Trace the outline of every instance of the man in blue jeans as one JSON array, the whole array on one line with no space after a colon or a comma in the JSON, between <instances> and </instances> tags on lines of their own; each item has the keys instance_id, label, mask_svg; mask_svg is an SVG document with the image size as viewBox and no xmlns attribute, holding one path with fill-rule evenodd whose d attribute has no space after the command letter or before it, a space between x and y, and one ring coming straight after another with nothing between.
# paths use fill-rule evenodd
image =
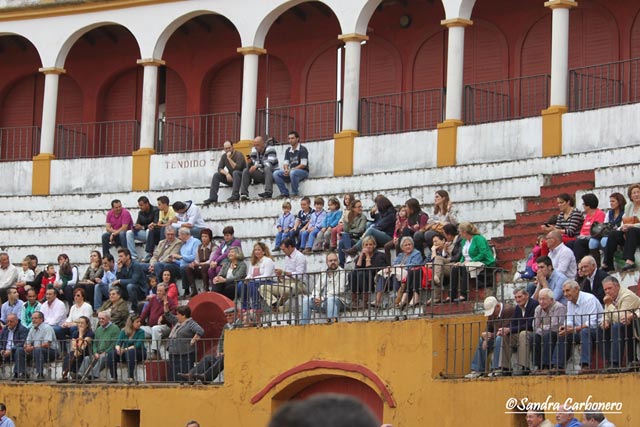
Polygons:
<instances>
[{"instance_id":1,"label":"man in blue jeans","mask_svg":"<svg viewBox=\"0 0 640 427\"><path fill-rule=\"evenodd\" d=\"M296 197L299 193L299 183L308 177L309 173L308 164L308 152L306 148L300 145L300 140L298 132L292 130L288 135L288 140L291 146L286 151L283 165L283 169L277 170L273 172L273 178L278 187L282 197L289 197L290 194L285 182L291 182L291 195Z\"/></svg>"}]
</instances>

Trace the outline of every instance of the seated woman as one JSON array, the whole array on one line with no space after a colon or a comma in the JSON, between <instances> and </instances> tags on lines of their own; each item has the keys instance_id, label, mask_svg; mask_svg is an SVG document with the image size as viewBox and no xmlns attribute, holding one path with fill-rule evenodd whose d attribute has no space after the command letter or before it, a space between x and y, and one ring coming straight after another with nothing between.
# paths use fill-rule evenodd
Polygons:
<instances>
[{"instance_id":1,"label":"seated woman","mask_svg":"<svg viewBox=\"0 0 640 427\"><path fill-rule=\"evenodd\" d=\"M626 204L627 203L625 198L621 193L615 192L610 195L610 207L605 216L605 221L613 230L618 228L622 225L622 221ZM589 243L589 248L592 254L599 253L599 250L605 248L608 240L608 233L606 236L598 237L591 236ZM597 261L600 258L596 258Z\"/></svg>"},{"instance_id":2,"label":"seated woman","mask_svg":"<svg viewBox=\"0 0 640 427\"><path fill-rule=\"evenodd\" d=\"M92 331L89 317L82 316L75 321L76 327L71 338L71 347L70 351L65 357L63 361L63 367L62 378L57 382L62 383L67 382L69 373L71 373L71 377L75 378L78 371L79 367L83 364L84 358L93 354L91 344L94 338L94 332ZM81 378L76 378L78 380Z\"/></svg>"},{"instance_id":3,"label":"seated woman","mask_svg":"<svg viewBox=\"0 0 640 427\"><path fill-rule=\"evenodd\" d=\"M362 239L355 244L352 248L344 251L347 255L354 256L362 249L362 245L364 241L364 236L372 236L377 244L382 247L393 238L394 227L396 218L396 210L389 199L382 195L378 195L375 199L375 205L371 212L372 212L373 223L365 232Z\"/></svg>"},{"instance_id":4,"label":"seated woman","mask_svg":"<svg viewBox=\"0 0 640 427\"><path fill-rule=\"evenodd\" d=\"M396 253L400 253L400 240L403 235L403 233L408 224L408 210L406 206L402 206L398 208L394 229L393 238L388 242L384 246L384 251L386 259L388 264L391 264L391 252L395 247Z\"/></svg>"},{"instance_id":5,"label":"seated woman","mask_svg":"<svg viewBox=\"0 0 640 427\"><path fill-rule=\"evenodd\" d=\"M167 379L170 382L179 381L179 373L188 373L196 361L196 345L198 340L204 336L204 329L196 322L191 317L191 309L187 306L181 306L177 308L175 316L171 313L167 304L165 304L165 312L164 317L172 327L168 341L169 367Z\"/></svg>"},{"instance_id":6,"label":"seated woman","mask_svg":"<svg viewBox=\"0 0 640 427\"><path fill-rule=\"evenodd\" d=\"M73 291L74 304L71 307L67 318L62 325L61 338L65 338L73 335L73 334L77 328L77 321L82 317L92 318L93 310L90 304L85 301L85 292L83 288L78 288Z\"/></svg>"},{"instance_id":7,"label":"seated woman","mask_svg":"<svg viewBox=\"0 0 640 427\"><path fill-rule=\"evenodd\" d=\"M605 216L604 212L598 208L599 199L593 193L583 194L582 198L584 210L584 220L579 233L576 239L567 243L567 246L573 250L577 262L579 263L585 255L589 255L589 242L591 235L591 227L594 222L604 222Z\"/></svg>"},{"instance_id":8,"label":"seated woman","mask_svg":"<svg viewBox=\"0 0 640 427\"><path fill-rule=\"evenodd\" d=\"M436 191L435 193L433 214L429 217L426 225L419 231L415 233L414 238L416 248L423 253L425 249L429 250L432 246L432 238L437 233L443 233L443 226L450 223L457 227L457 212L454 206L450 200L449 193L445 190L441 189Z\"/></svg>"},{"instance_id":9,"label":"seated woman","mask_svg":"<svg viewBox=\"0 0 640 427\"><path fill-rule=\"evenodd\" d=\"M348 216L351 208L352 203L355 199L352 193L346 193L343 198L343 204L344 208L342 212L341 218L337 226L331 230L331 236L329 248L331 251L337 249L339 237L342 232L344 228L344 223Z\"/></svg>"},{"instance_id":10,"label":"seated woman","mask_svg":"<svg viewBox=\"0 0 640 427\"><path fill-rule=\"evenodd\" d=\"M200 235L201 243L197 250L196 258L185 269L186 273L187 283L182 285L185 290L185 296L190 289L189 299L193 297L198 293L196 282L197 279L202 279L203 285L203 291L209 291L209 284L208 269L210 265L209 260L215 246L212 241L213 237L212 231L207 228L203 228Z\"/></svg>"},{"instance_id":11,"label":"seated woman","mask_svg":"<svg viewBox=\"0 0 640 427\"><path fill-rule=\"evenodd\" d=\"M220 245L211 255L209 259L209 264L208 277L210 280L217 276L222 266L222 262L226 259L228 251L230 247L241 247L241 243L240 240L234 237L234 228L231 226L225 226L223 229L223 241Z\"/></svg>"},{"instance_id":12,"label":"seated woman","mask_svg":"<svg viewBox=\"0 0 640 427\"><path fill-rule=\"evenodd\" d=\"M402 236L408 236L414 238L414 246L421 254L424 249L415 242L415 234L420 232L428 226L429 215L422 211L419 201L414 198L406 200L405 205L407 209L407 224L402 232ZM397 253L400 253L400 248L397 248ZM419 245L424 244L420 240Z\"/></svg>"},{"instance_id":13,"label":"seated woman","mask_svg":"<svg viewBox=\"0 0 640 427\"><path fill-rule=\"evenodd\" d=\"M344 267L345 261L345 255L344 250L349 249L359 240L365 231L366 227L366 217L362 212L363 209L361 201L354 199L351 204L348 215L344 218L343 225L343 230L340 235L340 241L338 245L338 251L339 263L341 267Z\"/></svg>"},{"instance_id":14,"label":"seated woman","mask_svg":"<svg viewBox=\"0 0 640 427\"><path fill-rule=\"evenodd\" d=\"M459 260L461 256L460 238L456 227L451 224L446 224L443 228L444 234L437 233L432 237L431 258L431 267L433 270L433 279L431 285L431 297L426 301L425 305L437 304L441 302L442 289L444 285L445 278L451 278L452 264L453 260Z\"/></svg>"},{"instance_id":15,"label":"seated woman","mask_svg":"<svg viewBox=\"0 0 640 427\"><path fill-rule=\"evenodd\" d=\"M59 265L56 276L56 280L53 287L57 292L58 298L70 304L73 304L73 290L77 282L79 273L77 266L71 264L67 254L61 253L57 259Z\"/></svg>"},{"instance_id":16,"label":"seated woman","mask_svg":"<svg viewBox=\"0 0 640 427\"><path fill-rule=\"evenodd\" d=\"M546 234L552 231L560 231L562 234L562 242L566 244L570 241L575 240L581 229L584 219L583 213L575 208L575 200L568 193L562 193L557 198L557 204L560 212L556 219L555 224L546 223L541 226L542 231ZM549 252L546 240L542 240L541 255L546 256Z\"/></svg>"},{"instance_id":17,"label":"seated woman","mask_svg":"<svg viewBox=\"0 0 640 427\"><path fill-rule=\"evenodd\" d=\"M241 297L243 310L251 309L256 310L260 310L260 297L258 291L259 286L272 284L275 273L275 264L272 259L269 249L263 242L257 242L254 246L248 271L245 282L238 282L237 294Z\"/></svg>"},{"instance_id":18,"label":"seated woman","mask_svg":"<svg viewBox=\"0 0 640 427\"><path fill-rule=\"evenodd\" d=\"M387 265L384 254L376 251L377 244L376 239L370 235L362 238L362 251L358 257L355 264L355 270L350 273L349 280L353 296L352 299L353 308L360 309L365 309L369 302L369 296L374 286L374 279L379 270Z\"/></svg>"},{"instance_id":19,"label":"seated woman","mask_svg":"<svg viewBox=\"0 0 640 427\"><path fill-rule=\"evenodd\" d=\"M623 246L623 256L626 261L622 271L627 271L635 269L635 252L640 242L640 184L632 184L628 190L628 194L630 201L625 208L622 223L618 230L612 231L609 235L605 250L605 257L602 268L609 272L614 269L613 258L616 250L618 246Z\"/></svg>"},{"instance_id":20,"label":"seated woman","mask_svg":"<svg viewBox=\"0 0 640 427\"><path fill-rule=\"evenodd\" d=\"M382 297L385 290L392 288L398 291L396 302L396 308L405 309L410 298L409 307L413 307L419 303L420 291L422 279L422 268L423 262L421 253L414 247L414 243L412 238L408 236L403 236L400 241L401 252L399 252L392 264L392 266L385 269L377 275L376 294L376 300L373 305L378 308L382 306Z\"/></svg>"},{"instance_id":21,"label":"seated woman","mask_svg":"<svg viewBox=\"0 0 640 427\"><path fill-rule=\"evenodd\" d=\"M90 263L82 278L76 283L75 289L82 288L85 292L86 299L92 306L94 302L94 292L96 284L101 282L104 272L102 265L102 260L101 253L95 250L90 252Z\"/></svg>"},{"instance_id":22,"label":"seated woman","mask_svg":"<svg viewBox=\"0 0 640 427\"><path fill-rule=\"evenodd\" d=\"M127 362L128 374L128 383L132 384L136 383L136 363L142 362L146 357L146 352L144 344L145 334L141 327L140 315L132 314L127 320L116 341L115 347L107 355L107 365L110 370L111 378L110 383L117 383L117 364L120 362Z\"/></svg>"},{"instance_id":23,"label":"seated woman","mask_svg":"<svg viewBox=\"0 0 640 427\"><path fill-rule=\"evenodd\" d=\"M467 300L468 284L470 278L476 278L480 272L485 267L491 267L495 266L495 258L491 249L486 239L482 236L477 228L474 224L467 222L461 222L458 229L461 238L462 254L459 264L452 268L451 277L451 290L450 295L457 296L454 301L458 303Z\"/></svg>"},{"instance_id":24,"label":"seated woman","mask_svg":"<svg viewBox=\"0 0 640 427\"><path fill-rule=\"evenodd\" d=\"M244 256L241 249L237 247L232 247L228 252L227 260L223 265L219 275L213 278L212 283L212 291L225 295L228 299L235 300L236 298L236 283L240 280L244 279L247 275L247 267L244 261Z\"/></svg>"}]
</instances>

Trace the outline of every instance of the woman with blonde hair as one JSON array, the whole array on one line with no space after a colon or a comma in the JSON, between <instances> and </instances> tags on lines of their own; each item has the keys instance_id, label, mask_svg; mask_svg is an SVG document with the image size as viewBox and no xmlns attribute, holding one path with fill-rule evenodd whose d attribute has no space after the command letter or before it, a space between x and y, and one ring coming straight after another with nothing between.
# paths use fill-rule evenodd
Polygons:
<instances>
[{"instance_id":1,"label":"woman with blonde hair","mask_svg":"<svg viewBox=\"0 0 640 427\"><path fill-rule=\"evenodd\" d=\"M415 242L416 249L423 253L424 248L431 249L433 242L433 236L439 233L442 234L444 225L449 224L458 225L457 215L457 211L452 203L448 192L443 189L435 191L433 214L428 219L426 225L421 230L416 232L413 237Z\"/></svg>"},{"instance_id":2,"label":"woman with blonde hair","mask_svg":"<svg viewBox=\"0 0 640 427\"><path fill-rule=\"evenodd\" d=\"M238 293L242 298L242 308L246 310L250 304L252 310L258 310L260 307L260 297L257 289L262 285L271 284L275 275L275 264L271 256L270 250L266 244L262 242L257 242L253 248L250 264L246 278L246 287L242 282L238 282Z\"/></svg>"}]
</instances>

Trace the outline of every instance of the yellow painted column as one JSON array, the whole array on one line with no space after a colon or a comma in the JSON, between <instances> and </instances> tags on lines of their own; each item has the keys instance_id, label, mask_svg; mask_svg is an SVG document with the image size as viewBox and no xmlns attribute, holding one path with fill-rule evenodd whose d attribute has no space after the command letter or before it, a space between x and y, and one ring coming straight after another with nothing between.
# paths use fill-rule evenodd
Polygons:
<instances>
[{"instance_id":1,"label":"yellow painted column","mask_svg":"<svg viewBox=\"0 0 640 427\"><path fill-rule=\"evenodd\" d=\"M464 59L464 38L465 28L473 24L472 20L461 18L454 18L441 21L441 25L446 26L448 31L447 74L447 84L446 99L445 120L437 125L437 167L452 166L456 164L457 140L457 128L463 125L462 116Z\"/></svg>"},{"instance_id":2,"label":"yellow painted column","mask_svg":"<svg viewBox=\"0 0 640 427\"><path fill-rule=\"evenodd\" d=\"M334 136L334 176L349 176L353 175L354 145L355 141L355 137L359 136L358 132L354 130L344 130Z\"/></svg>"}]
</instances>

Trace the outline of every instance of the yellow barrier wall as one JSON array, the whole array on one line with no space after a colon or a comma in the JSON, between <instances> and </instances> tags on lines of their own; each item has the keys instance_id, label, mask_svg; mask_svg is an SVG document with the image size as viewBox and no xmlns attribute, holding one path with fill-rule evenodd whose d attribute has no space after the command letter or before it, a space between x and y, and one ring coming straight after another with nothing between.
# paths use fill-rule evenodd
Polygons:
<instances>
[{"instance_id":1,"label":"yellow barrier wall","mask_svg":"<svg viewBox=\"0 0 640 427\"><path fill-rule=\"evenodd\" d=\"M231 331L226 337L225 384L220 386L108 386L101 384L84 386L1 382L0 392L9 409L8 414L21 426L133 426L131 413L123 415L123 410L140 410L140 427L183 426L188 419L198 419L203 427L223 426L265 426L272 411L284 397L321 377L343 375L363 382L380 395L384 402L384 421L398 427L478 425L489 426L520 426L524 417L504 414L506 399L513 398L544 402L550 394L551 400L563 402L569 397L582 402L592 395L591 401L621 401L623 414L608 416L618 427L639 425L640 407L632 405L640 376L634 373L614 375L504 378L472 380L438 378L446 366L453 367L451 343L447 352L446 336L461 336L461 330L451 325L482 320L482 316L397 322L344 323L298 327L277 327L265 329L243 329ZM309 363L310 360L327 366L282 376L284 372ZM361 371L339 372L340 364L362 367ZM471 348L465 343L464 358L467 367L470 362ZM456 366L456 371L469 369Z\"/></svg>"}]
</instances>

